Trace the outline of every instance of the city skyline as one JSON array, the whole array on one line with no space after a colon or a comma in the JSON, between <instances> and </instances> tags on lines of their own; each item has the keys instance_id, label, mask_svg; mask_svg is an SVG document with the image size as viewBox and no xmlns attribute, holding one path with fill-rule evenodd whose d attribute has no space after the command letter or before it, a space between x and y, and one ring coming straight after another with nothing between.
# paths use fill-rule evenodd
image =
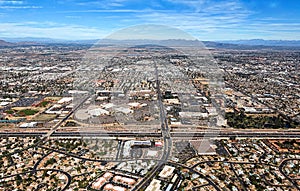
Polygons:
<instances>
[{"instance_id":1,"label":"city skyline","mask_svg":"<svg viewBox=\"0 0 300 191\"><path fill-rule=\"evenodd\" d=\"M164 1L157 0L153 1L122 0L86 1L72 0L62 1L58 0L54 1L16 0L0 0L0 38L23 38L27 37L75 40L97 39L104 38L120 29L141 24L151 24L164 25L177 28L186 32L200 40L236 40L240 39L293 40L300 40L300 34L299 27L300 15L299 11L300 5L295 1L291 0L287 1L279 0L266 1L242 0L232 0L228 1L218 0L202 0L198 1L188 0L181 1L177 0L173 1L168 0Z\"/></svg>"}]
</instances>

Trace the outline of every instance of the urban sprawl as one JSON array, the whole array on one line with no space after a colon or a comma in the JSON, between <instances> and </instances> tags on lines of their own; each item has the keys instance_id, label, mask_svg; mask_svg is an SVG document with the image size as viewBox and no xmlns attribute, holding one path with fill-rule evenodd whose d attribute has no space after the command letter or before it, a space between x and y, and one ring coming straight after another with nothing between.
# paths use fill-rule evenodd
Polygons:
<instances>
[{"instance_id":1,"label":"urban sprawl","mask_svg":"<svg viewBox=\"0 0 300 191\"><path fill-rule=\"evenodd\" d=\"M299 70L300 51L292 48L273 49L269 47L245 48L241 49L227 48L202 48L196 52L193 47L170 47L158 45L126 46L64 44L49 44L45 45L25 45L0 47L0 143L0 190L80 190L127 191L131 190L158 191L190 190L243 191L249 190L292 191L300 190L300 74Z\"/></svg>"}]
</instances>

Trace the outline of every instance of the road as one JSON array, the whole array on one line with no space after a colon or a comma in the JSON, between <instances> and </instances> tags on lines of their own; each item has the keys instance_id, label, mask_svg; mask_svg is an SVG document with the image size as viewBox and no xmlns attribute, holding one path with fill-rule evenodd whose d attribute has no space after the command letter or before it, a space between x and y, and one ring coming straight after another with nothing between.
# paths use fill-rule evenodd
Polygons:
<instances>
[{"instance_id":1,"label":"road","mask_svg":"<svg viewBox=\"0 0 300 191\"><path fill-rule=\"evenodd\" d=\"M15 174L2 177L0 177L0 183L3 180L11 178L16 176L19 175L24 176L22 175L37 173L35 172L42 171L40 172L49 171L59 173L61 173L65 175L67 180L66 179L66 184L60 189L63 191L65 190L70 186L72 177L71 176L70 174L64 171L57 169L40 169L36 170L32 170L24 172L18 173Z\"/></svg>"},{"instance_id":2,"label":"road","mask_svg":"<svg viewBox=\"0 0 300 191\"><path fill-rule=\"evenodd\" d=\"M44 137L41 139L44 140L48 138L63 124L74 112L75 111L90 97L88 96L84 97L80 102L80 103L75 106L66 116L55 125L51 129L47 134L43 135Z\"/></svg>"},{"instance_id":3,"label":"road","mask_svg":"<svg viewBox=\"0 0 300 191\"><path fill-rule=\"evenodd\" d=\"M255 131L248 131L245 129L239 131L235 130L234 131L230 130L214 132L199 131L195 132L169 132L170 137L175 138L187 138L191 139L204 138L252 138L289 138L300 139L300 131L286 131L282 130L274 131L264 131L260 132L259 130ZM137 137L161 138L162 133L144 132L98 132L94 131L90 132L85 132L79 131L77 132L54 132L51 136L51 138L71 138L92 137L115 138L124 137L128 138ZM26 137L37 136L35 137L45 136L46 132L0 132L0 137L6 137L10 136L19 137Z\"/></svg>"},{"instance_id":4,"label":"road","mask_svg":"<svg viewBox=\"0 0 300 191\"><path fill-rule=\"evenodd\" d=\"M172 147L172 140L170 134L170 129L169 129L167 120L165 110L162 99L162 95L160 85L159 75L157 65L155 61L154 62L155 71L156 85L157 95L160 115L161 127L161 135L163 139L164 146L163 147L163 153L161 157L160 161L158 161L156 166L150 171L146 178L145 178L134 187L133 191L138 190L140 190L149 183L149 181L153 180L154 177L157 171L165 164L166 164L170 155Z\"/></svg>"},{"instance_id":5,"label":"road","mask_svg":"<svg viewBox=\"0 0 300 191\"><path fill-rule=\"evenodd\" d=\"M295 179L293 179L286 174L283 169L284 169L284 167L288 161L293 160L300 160L298 159L286 159L284 160L280 163L279 168L280 173L284 175L285 178L289 180L298 191L300 191L300 188L297 183Z\"/></svg>"}]
</instances>

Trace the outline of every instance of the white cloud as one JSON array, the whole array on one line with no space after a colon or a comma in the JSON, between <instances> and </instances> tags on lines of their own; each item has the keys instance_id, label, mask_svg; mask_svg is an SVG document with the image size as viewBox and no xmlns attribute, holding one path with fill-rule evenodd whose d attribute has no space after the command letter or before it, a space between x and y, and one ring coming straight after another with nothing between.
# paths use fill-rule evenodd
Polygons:
<instances>
[{"instance_id":1,"label":"white cloud","mask_svg":"<svg viewBox=\"0 0 300 191\"><path fill-rule=\"evenodd\" d=\"M205 0L168 0L169 2L177 4L182 4L194 9L194 10L198 11L209 1Z\"/></svg>"},{"instance_id":2,"label":"white cloud","mask_svg":"<svg viewBox=\"0 0 300 191\"><path fill-rule=\"evenodd\" d=\"M65 18L74 19L81 19L83 17L76 15L68 15L66 16L65 17Z\"/></svg>"},{"instance_id":3,"label":"white cloud","mask_svg":"<svg viewBox=\"0 0 300 191\"><path fill-rule=\"evenodd\" d=\"M71 39L80 39L99 38L104 37L110 33L112 29L121 28L139 24L160 24L179 28L188 32L202 40L213 40L258 38L299 39L300 29L299 18L290 18L290 20L267 17L253 19L254 12L247 9L244 4L237 0L220 0L216 1L208 0L167 0L169 4L176 4L184 5L182 10L171 10L167 7L163 7L163 3L153 2L159 10L153 8L137 9L130 7L125 7L127 0L110 0L98 1L94 0L90 2L70 0L65 0L61 3L67 2L76 3L93 9L78 9L67 11L58 11L55 13L63 14L67 19L66 23L75 19L82 20L91 13L98 13L94 20L99 20L99 25L104 25L103 30L96 27L87 27L81 25L69 25L50 22L0 23L0 36L8 36L13 37L18 36L45 37ZM0 8L14 9L41 8L37 6L30 6L26 4L19 4L14 1L8 1L0 0ZM123 14L114 14L116 13L125 13Z\"/></svg>"},{"instance_id":4,"label":"white cloud","mask_svg":"<svg viewBox=\"0 0 300 191\"><path fill-rule=\"evenodd\" d=\"M35 6L27 4L25 1L19 0L0 0L0 9L39 9L43 7L40 6Z\"/></svg>"},{"instance_id":5,"label":"white cloud","mask_svg":"<svg viewBox=\"0 0 300 191\"><path fill-rule=\"evenodd\" d=\"M219 28L227 28L237 26L240 24L244 23L249 13L244 12L240 12L220 14L220 10L218 13L212 13L209 11L201 11L203 12L185 13L163 12L151 12L143 14L138 15L139 18L147 23L155 23L160 24L171 25L182 29L189 30L198 30L203 31L210 32Z\"/></svg>"},{"instance_id":6,"label":"white cloud","mask_svg":"<svg viewBox=\"0 0 300 191\"><path fill-rule=\"evenodd\" d=\"M143 10L127 9L90 9L86 10L82 10L66 11L60 11L60 13L143 13L147 12L147 10Z\"/></svg>"},{"instance_id":7,"label":"white cloud","mask_svg":"<svg viewBox=\"0 0 300 191\"><path fill-rule=\"evenodd\" d=\"M100 1L94 0L93 1L89 1L73 2L77 5L84 6L93 6L97 8L107 9L119 7L123 7L125 2L128 0L104 0Z\"/></svg>"},{"instance_id":8,"label":"white cloud","mask_svg":"<svg viewBox=\"0 0 300 191\"><path fill-rule=\"evenodd\" d=\"M23 23L0 23L0 36L3 37L36 37L45 38L64 39L69 40L91 39L102 38L107 35L108 35L110 31L103 31L96 28L82 26L76 25L66 25L50 23L44 23L27 22Z\"/></svg>"},{"instance_id":9,"label":"white cloud","mask_svg":"<svg viewBox=\"0 0 300 191\"><path fill-rule=\"evenodd\" d=\"M19 0L21 1L11 0L0 0L0 4L3 5L20 5L24 4L24 1Z\"/></svg>"},{"instance_id":10,"label":"white cloud","mask_svg":"<svg viewBox=\"0 0 300 191\"><path fill-rule=\"evenodd\" d=\"M40 6L0 6L0 9L39 9L43 7Z\"/></svg>"},{"instance_id":11,"label":"white cloud","mask_svg":"<svg viewBox=\"0 0 300 191\"><path fill-rule=\"evenodd\" d=\"M111 39L119 39L123 40L130 39L153 39L157 40L176 39L181 39L194 40L196 39L181 30L163 25L156 25L146 24L144 25L138 25L130 27L125 28L117 31L113 33L106 38Z\"/></svg>"}]
</instances>

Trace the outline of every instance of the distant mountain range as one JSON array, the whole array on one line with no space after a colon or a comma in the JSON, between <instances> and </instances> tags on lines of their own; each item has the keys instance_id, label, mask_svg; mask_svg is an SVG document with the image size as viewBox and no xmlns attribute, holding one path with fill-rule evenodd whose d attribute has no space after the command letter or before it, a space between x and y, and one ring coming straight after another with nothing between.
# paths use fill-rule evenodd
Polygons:
<instances>
[{"instance_id":1,"label":"distant mountain range","mask_svg":"<svg viewBox=\"0 0 300 191\"><path fill-rule=\"evenodd\" d=\"M9 42L3 41L5 40L0 40L0 46L13 46L14 44Z\"/></svg>"},{"instance_id":2,"label":"distant mountain range","mask_svg":"<svg viewBox=\"0 0 300 191\"><path fill-rule=\"evenodd\" d=\"M106 39L100 40L96 39L86 40L68 40L45 38L30 38L32 37L24 38L0 38L0 46L9 46L30 45L53 44L83 44L92 45L98 42L101 42L101 44L119 43L130 44L137 44L136 42L147 44L155 44L156 40L116 40ZM213 48L236 49L244 49L265 48L273 48L278 49L279 47L294 48L300 48L300 40L272 40L254 39L249 40L237 40L215 41L201 41L206 47ZM198 40L192 41L194 40L173 39L168 40L157 40L158 44L162 44L166 46L176 45L191 46L200 45Z\"/></svg>"},{"instance_id":3,"label":"distant mountain range","mask_svg":"<svg viewBox=\"0 0 300 191\"><path fill-rule=\"evenodd\" d=\"M249 40L235 40L219 41L222 43L232 44L247 45L255 46L259 45L264 46L300 46L300 40L271 40L255 39L251 39Z\"/></svg>"},{"instance_id":4,"label":"distant mountain range","mask_svg":"<svg viewBox=\"0 0 300 191\"><path fill-rule=\"evenodd\" d=\"M0 40L0 46L3 47L17 46L32 45L36 45L41 44L40 42L30 41L24 41L14 42L10 42L2 40Z\"/></svg>"},{"instance_id":5,"label":"distant mountain range","mask_svg":"<svg viewBox=\"0 0 300 191\"><path fill-rule=\"evenodd\" d=\"M62 39L44 38L27 37L19 38L7 38L3 37L2 39L0 36L0 39L4 40L8 42L14 43L27 42L33 42L42 44L57 43L70 43L87 44L93 44L97 42L98 40L99 39L82 40L66 40Z\"/></svg>"}]
</instances>

